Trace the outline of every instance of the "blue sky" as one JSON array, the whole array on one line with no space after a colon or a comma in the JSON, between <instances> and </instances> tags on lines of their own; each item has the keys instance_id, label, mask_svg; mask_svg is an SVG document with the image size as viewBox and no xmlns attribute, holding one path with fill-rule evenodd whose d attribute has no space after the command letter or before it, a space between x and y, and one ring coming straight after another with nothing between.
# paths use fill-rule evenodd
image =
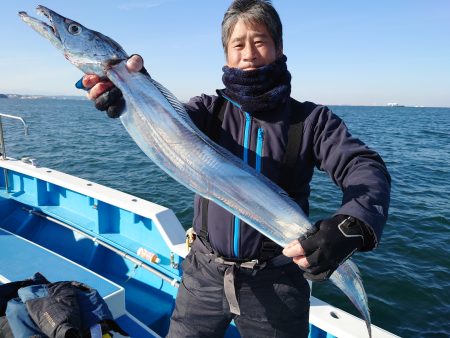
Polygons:
<instances>
[{"instance_id":1,"label":"blue sky","mask_svg":"<svg viewBox=\"0 0 450 338\"><path fill-rule=\"evenodd\" d=\"M377 1L329 0L308 1L304 0L273 0L284 24L284 51L288 58L288 67L293 76L292 94L296 99L326 104L381 105L392 102L409 105L438 106L450 107L450 0L381 0ZM0 93L67 95L84 95L72 85L82 76L81 72L67 62L50 44L21 22L17 15L17 11L24 10L35 16L35 5L42 4L88 27L111 37L120 43L128 53L139 53L144 57L147 68L155 79L163 84L182 100L203 93L212 93L223 86L221 80L224 58L220 38L220 22L231 0L147 0L71 1L43 0L39 2L20 0L3 2L0 14Z\"/></svg>"}]
</instances>

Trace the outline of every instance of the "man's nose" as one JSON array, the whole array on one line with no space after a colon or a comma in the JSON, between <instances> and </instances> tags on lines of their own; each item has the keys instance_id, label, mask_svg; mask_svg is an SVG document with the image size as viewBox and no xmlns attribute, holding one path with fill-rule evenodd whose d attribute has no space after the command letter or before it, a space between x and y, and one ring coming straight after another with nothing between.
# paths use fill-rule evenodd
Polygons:
<instances>
[{"instance_id":1,"label":"man's nose","mask_svg":"<svg viewBox=\"0 0 450 338\"><path fill-rule=\"evenodd\" d=\"M251 61L255 59L257 54L257 52L256 47L252 44L246 44L246 45L243 52L243 57L245 61Z\"/></svg>"}]
</instances>

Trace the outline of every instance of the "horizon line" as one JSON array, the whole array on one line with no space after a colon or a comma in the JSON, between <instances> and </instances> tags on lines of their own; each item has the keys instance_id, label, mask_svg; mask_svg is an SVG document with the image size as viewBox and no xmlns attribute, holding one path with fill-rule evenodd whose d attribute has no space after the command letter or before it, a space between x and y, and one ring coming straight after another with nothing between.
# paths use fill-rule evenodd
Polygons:
<instances>
[{"instance_id":1,"label":"horizon line","mask_svg":"<svg viewBox=\"0 0 450 338\"><path fill-rule=\"evenodd\" d=\"M393 105L389 102L384 104L362 104L340 103L318 103L316 104L327 106L349 106L372 107L379 107L402 108L450 108L450 106L440 106L418 105L413 105L403 104ZM62 97L71 98L75 98L85 100L90 100L84 95L75 95L53 94L22 94L4 93L0 93L0 96L4 95L11 99L10 96L16 97L20 97L22 99L28 99L51 98L64 98ZM182 102L187 102L189 99L185 100L179 100Z\"/></svg>"}]
</instances>

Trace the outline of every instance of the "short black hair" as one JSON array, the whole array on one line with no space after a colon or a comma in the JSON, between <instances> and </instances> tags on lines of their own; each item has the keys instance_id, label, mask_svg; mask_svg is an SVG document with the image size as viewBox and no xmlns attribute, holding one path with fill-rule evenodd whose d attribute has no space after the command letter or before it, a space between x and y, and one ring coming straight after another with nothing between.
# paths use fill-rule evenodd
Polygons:
<instances>
[{"instance_id":1,"label":"short black hair","mask_svg":"<svg viewBox=\"0 0 450 338\"><path fill-rule=\"evenodd\" d=\"M234 28L239 19L242 19L247 22L259 23L265 25L275 44L275 48L278 50L282 49L283 45L282 32L282 24L279 15L269 0L234 0L225 14L222 23L222 42L225 54L227 50L227 46Z\"/></svg>"}]
</instances>

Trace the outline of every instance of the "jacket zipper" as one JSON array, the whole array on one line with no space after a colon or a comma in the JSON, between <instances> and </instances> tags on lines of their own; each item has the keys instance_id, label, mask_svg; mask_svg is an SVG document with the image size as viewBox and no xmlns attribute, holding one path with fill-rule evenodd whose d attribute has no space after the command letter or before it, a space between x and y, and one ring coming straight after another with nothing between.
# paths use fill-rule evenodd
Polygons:
<instances>
[{"instance_id":1,"label":"jacket zipper","mask_svg":"<svg viewBox=\"0 0 450 338\"><path fill-rule=\"evenodd\" d=\"M238 217L234 216L233 231L233 256L238 258L239 256L239 247L240 227L240 220Z\"/></svg>"},{"instance_id":2,"label":"jacket zipper","mask_svg":"<svg viewBox=\"0 0 450 338\"><path fill-rule=\"evenodd\" d=\"M249 113L245 112L244 140L243 141L243 158L244 162L248 164L248 157L250 141L251 123L251 117ZM233 226L233 257L239 257L240 232L240 219L234 215Z\"/></svg>"},{"instance_id":3,"label":"jacket zipper","mask_svg":"<svg viewBox=\"0 0 450 338\"><path fill-rule=\"evenodd\" d=\"M244 139L243 144L244 148L243 159L246 164L248 164L249 140L250 141L251 122L251 118L250 114L246 112L245 115L245 120Z\"/></svg>"},{"instance_id":4,"label":"jacket zipper","mask_svg":"<svg viewBox=\"0 0 450 338\"><path fill-rule=\"evenodd\" d=\"M262 170L262 163L264 135L264 131L261 127L259 128L258 129L257 139L256 152L256 162L255 169L259 172L263 171Z\"/></svg>"}]
</instances>

